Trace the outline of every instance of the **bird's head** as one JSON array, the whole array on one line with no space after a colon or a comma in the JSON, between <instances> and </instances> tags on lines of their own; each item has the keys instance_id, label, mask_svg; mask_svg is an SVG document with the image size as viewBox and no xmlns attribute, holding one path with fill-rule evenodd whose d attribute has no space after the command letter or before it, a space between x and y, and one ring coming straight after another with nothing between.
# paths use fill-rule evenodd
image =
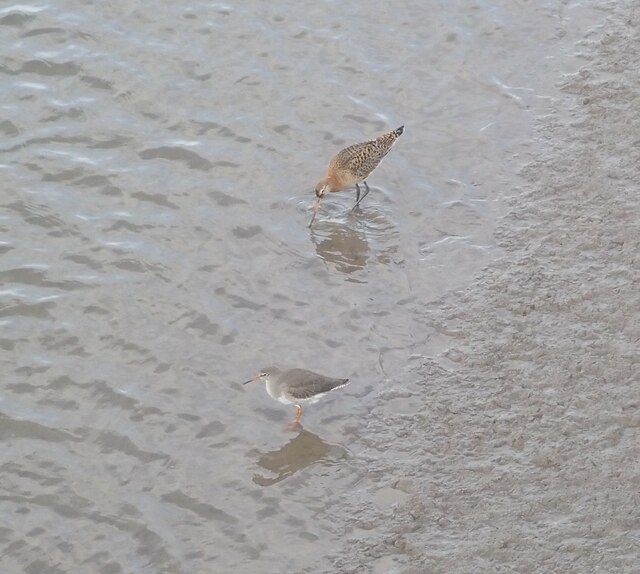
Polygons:
<instances>
[{"instance_id":1,"label":"bird's head","mask_svg":"<svg viewBox=\"0 0 640 574\"><path fill-rule=\"evenodd\" d=\"M326 192L330 191L330 184L327 178L323 178L323 179L319 181L315 188L315 194L318 199L322 198Z\"/></svg>"},{"instance_id":2,"label":"bird's head","mask_svg":"<svg viewBox=\"0 0 640 574\"><path fill-rule=\"evenodd\" d=\"M252 382L256 381L260 381L265 382L272 376L276 375L279 371L279 369L275 367L266 367L268 368L261 369L259 373L255 375L252 379L244 382L245 385Z\"/></svg>"}]
</instances>

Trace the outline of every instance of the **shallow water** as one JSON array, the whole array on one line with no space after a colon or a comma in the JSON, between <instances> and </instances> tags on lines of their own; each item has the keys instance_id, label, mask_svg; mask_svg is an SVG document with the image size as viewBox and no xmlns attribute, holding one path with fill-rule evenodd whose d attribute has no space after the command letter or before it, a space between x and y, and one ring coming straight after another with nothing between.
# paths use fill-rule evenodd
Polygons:
<instances>
[{"instance_id":1,"label":"shallow water","mask_svg":"<svg viewBox=\"0 0 640 574\"><path fill-rule=\"evenodd\" d=\"M576 40L603 17L587 3L474 1L391 4L312 2L150 4L59 1L1 7L0 32L3 38L1 145L2 219L0 242L3 454L1 466L3 571L12 572L311 572L322 569L353 517L339 514L340 500L365 480L368 470L357 450L369 439L367 417L392 377L400 386L408 357L448 346L442 330L424 324L425 304L467 284L476 272L499 256L492 235L503 198L518 192L518 169L533 151L528 139L533 120L557 95L557 81L578 67ZM324 202L313 230L307 229L315 184L335 151L403 124L407 130L369 181L372 189L359 211L350 213L354 193L334 194ZM305 411L303 432L284 429L294 411L239 383L269 363L304 367L351 379L351 385Z\"/></svg>"}]
</instances>

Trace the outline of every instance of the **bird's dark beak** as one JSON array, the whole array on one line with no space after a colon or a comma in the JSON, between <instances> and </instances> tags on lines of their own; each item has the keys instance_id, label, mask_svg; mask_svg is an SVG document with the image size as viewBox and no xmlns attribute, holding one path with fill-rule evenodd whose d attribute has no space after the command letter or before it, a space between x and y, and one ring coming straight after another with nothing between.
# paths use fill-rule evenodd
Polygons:
<instances>
[{"instance_id":1,"label":"bird's dark beak","mask_svg":"<svg viewBox=\"0 0 640 574\"><path fill-rule=\"evenodd\" d=\"M322 197L318 195L315 201L313 208L313 214L308 226L310 229L317 215L320 204L321 198Z\"/></svg>"},{"instance_id":2,"label":"bird's dark beak","mask_svg":"<svg viewBox=\"0 0 640 574\"><path fill-rule=\"evenodd\" d=\"M255 377L249 380L244 382L243 385L245 385L258 380L259 379L259 375L256 375Z\"/></svg>"}]
</instances>

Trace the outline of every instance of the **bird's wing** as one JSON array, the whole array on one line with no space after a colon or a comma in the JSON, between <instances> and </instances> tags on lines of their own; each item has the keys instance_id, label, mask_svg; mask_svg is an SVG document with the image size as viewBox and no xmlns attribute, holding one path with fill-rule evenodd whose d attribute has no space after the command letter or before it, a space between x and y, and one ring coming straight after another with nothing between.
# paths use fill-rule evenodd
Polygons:
<instances>
[{"instance_id":1,"label":"bird's wing","mask_svg":"<svg viewBox=\"0 0 640 574\"><path fill-rule=\"evenodd\" d=\"M331 159L329 166L329 171L347 169L353 171L359 167L360 160L358 154L361 149L374 142L372 139L371 141L358 143L352 145L342 150Z\"/></svg>"},{"instance_id":2,"label":"bird's wing","mask_svg":"<svg viewBox=\"0 0 640 574\"><path fill-rule=\"evenodd\" d=\"M288 393L293 397L299 399L305 399L310 398L318 394L322 394L339 387L346 385L349 379L342 379L326 377L303 369L292 369L290 375L295 378L296 383L293 387L288 389Z\"/></svg>"}]
</instances>

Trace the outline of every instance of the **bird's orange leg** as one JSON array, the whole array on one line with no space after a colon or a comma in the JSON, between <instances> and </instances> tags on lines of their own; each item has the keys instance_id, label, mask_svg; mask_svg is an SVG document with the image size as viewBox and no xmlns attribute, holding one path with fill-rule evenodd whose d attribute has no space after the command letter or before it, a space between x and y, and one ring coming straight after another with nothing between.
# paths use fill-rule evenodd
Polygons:
<instances>
[{"instance_id":1,"label":"bird's orange leg","mask_svg":"<svg viewBox=\"0 0 640 574\"><path fill-rule=\"evenodd\" d=\"M303 411L302 407L299 405L297 405L297 412L296 417L294 423L299 423L300 420L302 415Z\"/></svg>"}]
</instances>

